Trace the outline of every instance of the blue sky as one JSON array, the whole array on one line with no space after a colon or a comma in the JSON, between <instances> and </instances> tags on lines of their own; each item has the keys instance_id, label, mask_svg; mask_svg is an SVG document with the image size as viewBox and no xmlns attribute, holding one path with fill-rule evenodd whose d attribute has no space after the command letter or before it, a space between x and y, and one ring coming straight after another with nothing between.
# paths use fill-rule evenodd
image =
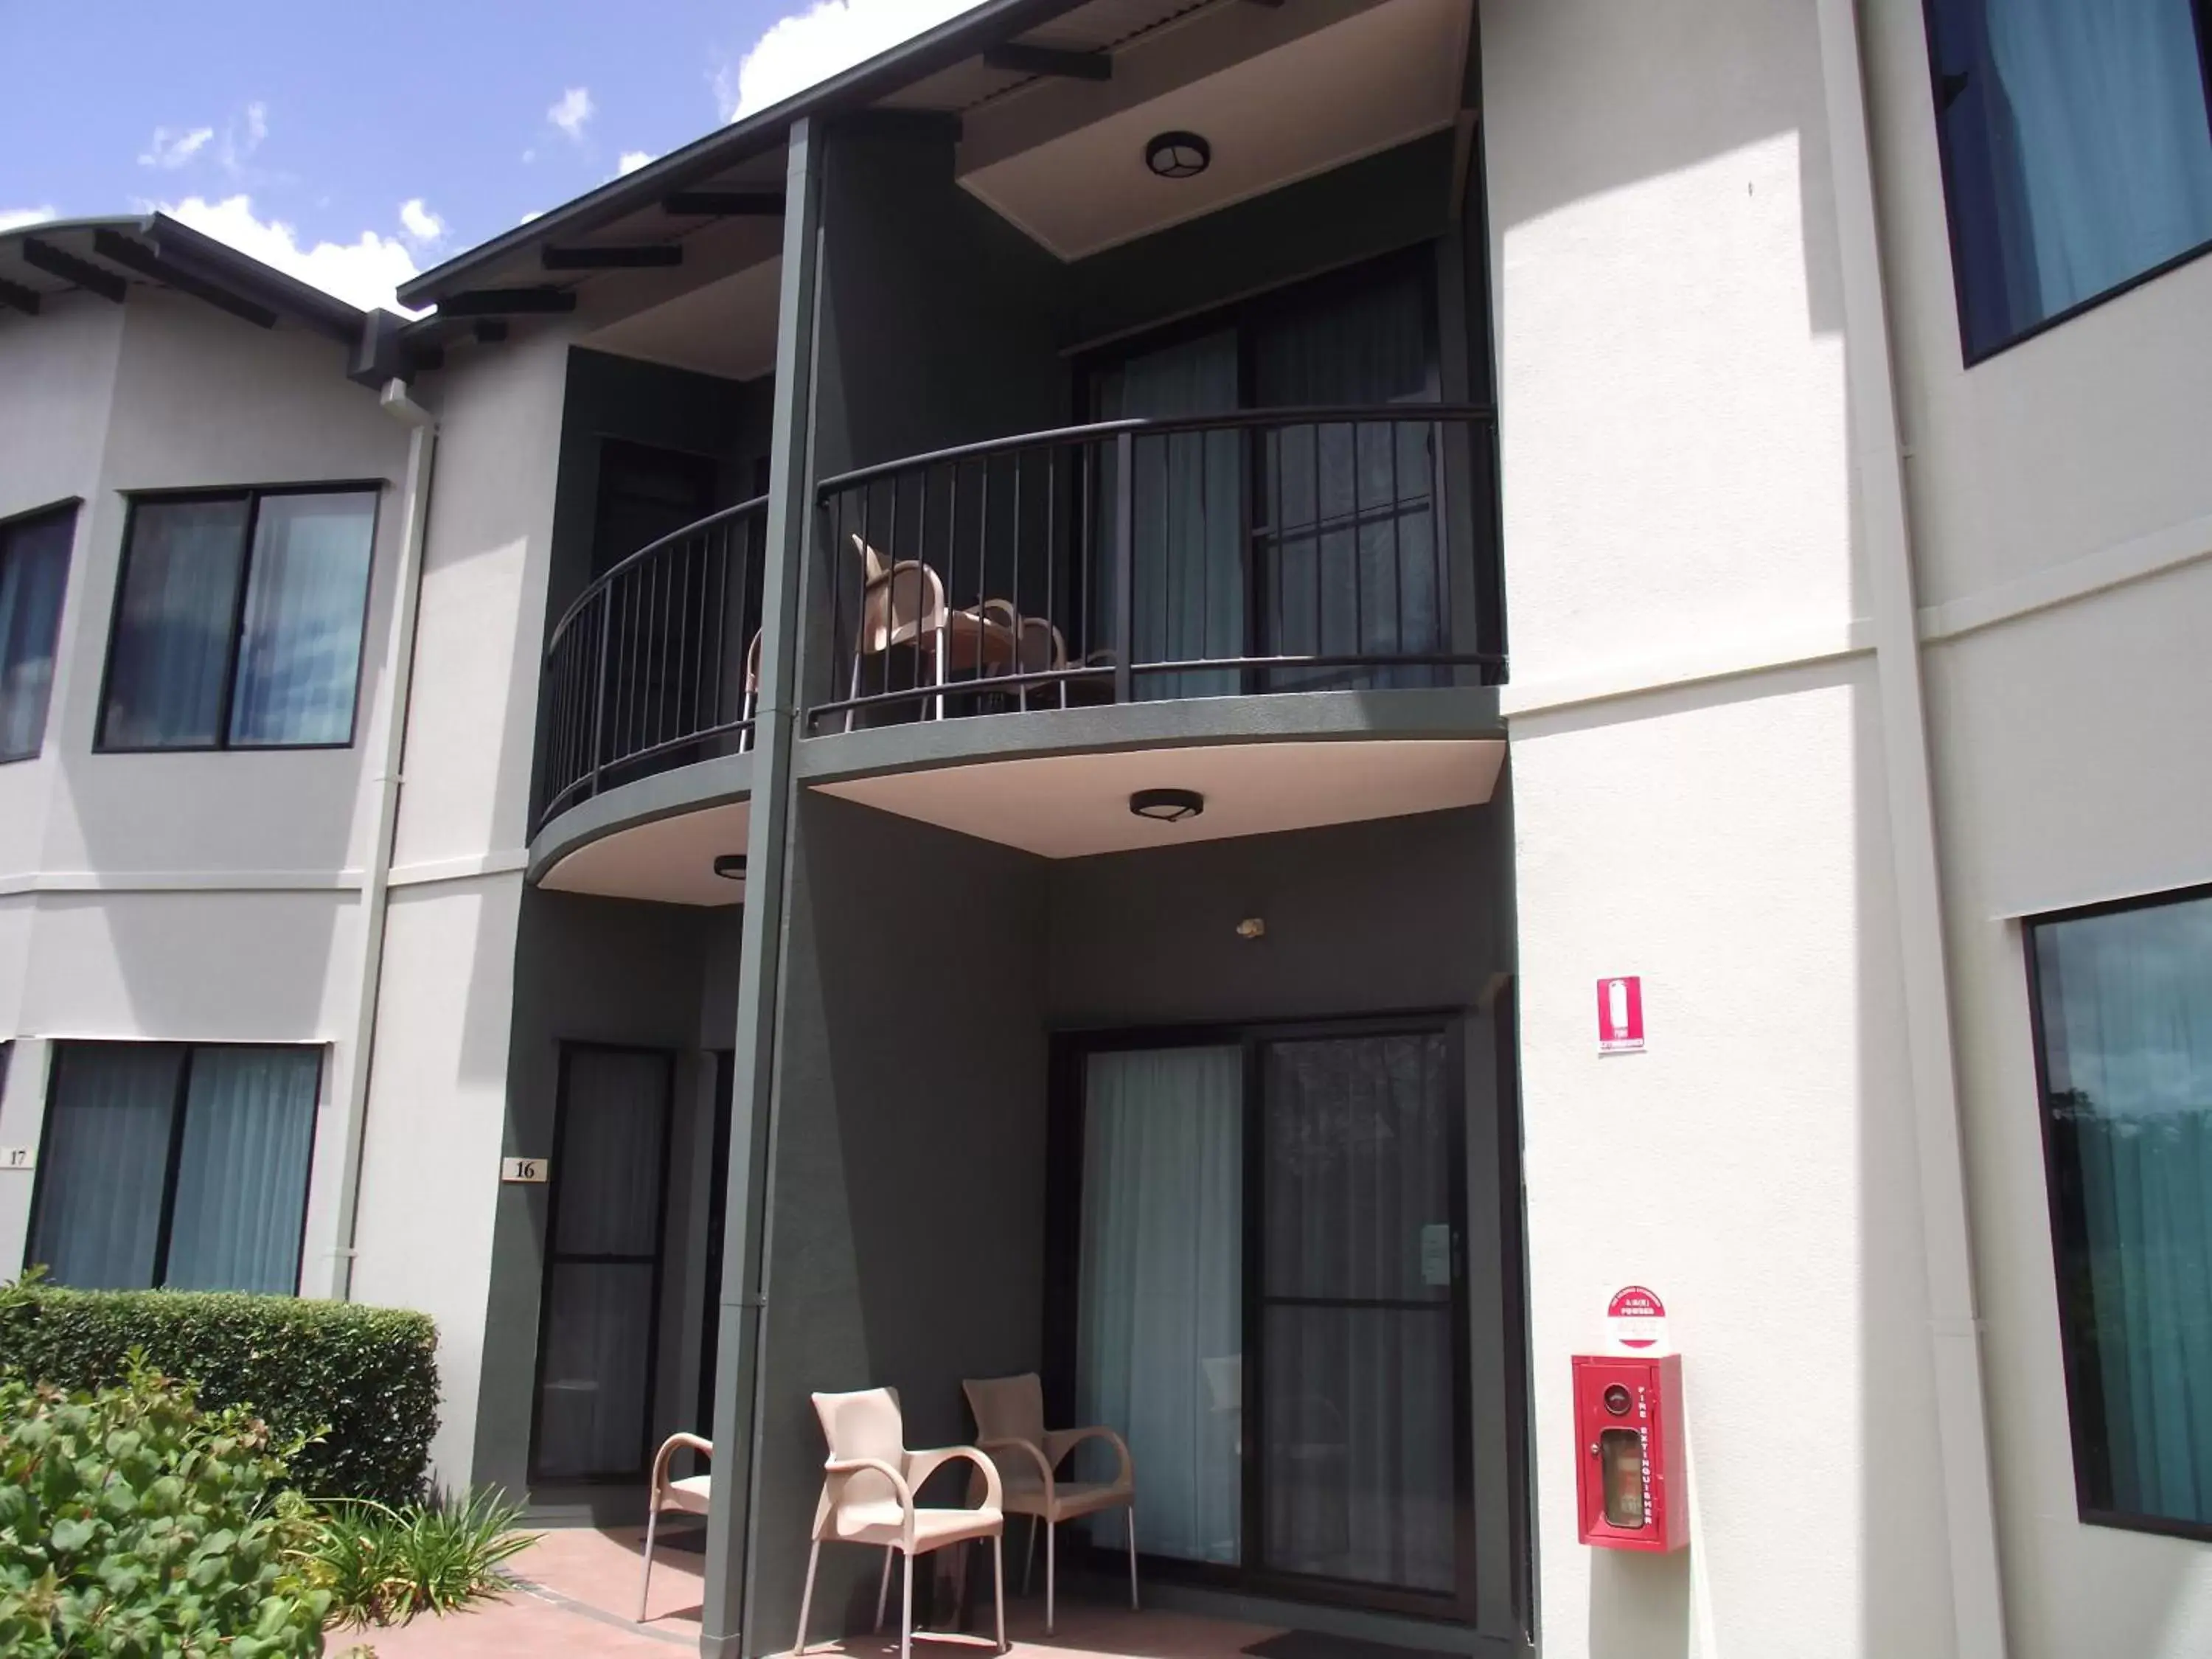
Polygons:
<instances>
[{"instance_id":1,"label":"blue sky","mask_svg":"<svg viewBox=\"0 0 2212 1659\"><path fill-rule=\"evenodd\" d=\"M9 65L9 94L0 101L0 229L32 217L131 213L153 204L360 304L388 303L395 283L614 176L964 9L964 0L473 0L369 13L299 0L197 0L190 6L94 0L71 6L0 0L0 63Z\"/></svg>"}]
</instances>

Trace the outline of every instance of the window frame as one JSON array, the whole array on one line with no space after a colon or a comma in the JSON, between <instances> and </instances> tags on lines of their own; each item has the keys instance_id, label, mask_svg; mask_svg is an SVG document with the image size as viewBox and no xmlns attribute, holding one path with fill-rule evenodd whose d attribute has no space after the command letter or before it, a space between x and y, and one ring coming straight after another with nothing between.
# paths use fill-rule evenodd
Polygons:
<instances>
[{"instance_id":1,"label":"window frame","mask_svg":"<svg viewBox=\"0 0 2212 1659\"><path fill-rule=\"evenodd\" d=\"M177 1192L183 1158L193 1061L199 1050L310 1052L316 1055L316 1082L313 1109L317 1121L310 1127L302 1197L300 1233L295 1246L293 1289L285 1294L299 1297L315 1178L316 1147L329 1071L328 1043L112 1039L59 1039L50 1045L46 1062L39 1148L22 1245L21 1270L31 1267L47 1191L47 1174L63 1068L61 1050L70 1047L155 1048L177 1051L181 1054L171 1106L160 1209L148 1290L164 1290L172 1241Z\"/></svg>"},{"instance_id":2,"label":"window frame","mask_svg":"<svg viewBox=\"0 0 2212 1659\"><path fill-rule=\"evenodd\" d=\"M1961 366L1969 370L2212 252L2212 236L2094 295L2088 295L1977 352L1969 336L1967 297L1959 226L1957 183L1945 118L1942 68L1939 54L1937 8L1958 0L1921 0L1930 115L1937 155ZM2208 124L2212 124L2212 0L2188 0L2197 32L2200 74L2205 98Z\"/></svg>"},{"instance_id":3,"label":"window frame","mask_svg":"<svg viewBox=\"0 0 2212 1659\"><path fill-rule=\"evenodd\" d=\"M2059 1178L2042 988L2036 945L2037 928L2110 915L2212 900L2212 881L2185 887L2094 902L2022 917L2021 935L2026 974L2039 1134L2045 1180L2046 1212L2051 1249L2051 1288L2069 1419L2069 1448L2078 1521L2086 1525L2212 1543L2212 1520L2197 1522L2101 1507L2092 1502L2087 1477L2086 1406L2095 1404L2098 1426L2102 1425L2102 1387L2092 1367L2080 1353L2063 1295L2069 1222L2076 1221ZM2073 1236L2082 1236L2086 1226L2075 1226Z\"/></svg>"},{"instance_id":4,"label":"window frame","mask_svg":"<svg viewBox=\"0 0 2212 1659\"><path fill-rule=\"evenodd\" d=\"M126 510L117 562L92 748L97 755L140 755L276 752L350 750L360 736L360 701L377 571L377 548L387 480L358 479L125 491ZM369 565L365 576L360 635L356 643L353 694L346 736L343 741L274 744L236 744L229 737L241 655L245 611L251 588L261 502L270 496L362 494L370 497ZM106 732L132 548L141 507L174 502L243 500L247 504L240 571L228 632L222 692L216 719L215 741L204 744L128 744L111 742Z\"/></svg>"},{"instance_id":5,"label":"window frame","mask_svg":"<svg viewBox=\"0 0 2212 1659\"><path fill-rule=\"evenodd\" d=\"M70 545L64 556L62 602L57 608L46 707L41 716L38 744L29 750L13 754L0 748L0 766L40 758L52 718L52 674L58 671L68 604L68 583L75 561L77 521L83 507L83 497L71 495L20 513L0 517L0 543L3 543L16 532L46 519L69 516L70 526Z\"/></svg>"}]
</instances>

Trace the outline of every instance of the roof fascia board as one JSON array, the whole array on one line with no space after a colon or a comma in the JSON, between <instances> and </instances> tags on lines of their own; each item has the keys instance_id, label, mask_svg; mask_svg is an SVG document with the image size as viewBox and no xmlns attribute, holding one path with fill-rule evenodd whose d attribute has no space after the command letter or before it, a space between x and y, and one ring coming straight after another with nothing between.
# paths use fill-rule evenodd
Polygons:
<instances>
[{"instance_id":1,"label":"roof fascia board","mask_svg":"<svg viewBox=\"0 0 2212 1659\"><path fill-rule=\"evenodd\" d=\"M795 120L879 98L1083 5L1088 0L988 0L985 3L765 110L730 124L642 167L458 256L399 288L398 298L410 308L429 305L489 265L549 240L569 240L657 204L661 198L780 145Z\"/></svg>"}]
</instances>

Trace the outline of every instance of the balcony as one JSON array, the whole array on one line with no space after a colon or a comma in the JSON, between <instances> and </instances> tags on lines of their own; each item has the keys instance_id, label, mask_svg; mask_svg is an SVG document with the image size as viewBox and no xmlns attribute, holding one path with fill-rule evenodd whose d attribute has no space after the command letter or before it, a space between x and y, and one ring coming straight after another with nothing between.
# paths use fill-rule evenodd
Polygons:
<instances>
[{"instance_id":1,"label":"balcony","mask_svg":"<svg viewBox=\"0 0 2212 1659\"><path fill-rule=\"evenodd\" d=\"M1119 807L1136 787L1198 787L1215 803L1199 838L1462 805L1487 799L1501 751L1493 690L1505 668L1490 541L1493 446L1490 411L1475 406L1407 404L1110 421L966 445L842 473L818 484L811 622L801 655L800 777L810 787L1058 857L1140 844ZM749 782L697 765L749 750L757 678L765 499L726 510L638 550L595 580L556 624L546 653L541 829L571 813L532 862L548 884L713 903L738 896L731 884L697 879L719 849L740 848ZM692 873L665 892L645 872L679 866ZM996 778L963 791L959 770Z\"/></svg>"}]
</instances>

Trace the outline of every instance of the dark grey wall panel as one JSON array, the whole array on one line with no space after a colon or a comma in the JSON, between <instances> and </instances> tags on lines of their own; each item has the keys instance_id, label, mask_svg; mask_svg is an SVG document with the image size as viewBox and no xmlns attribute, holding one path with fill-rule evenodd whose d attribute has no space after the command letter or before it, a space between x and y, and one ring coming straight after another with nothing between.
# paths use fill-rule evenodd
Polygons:
<instances>
[{"instance_id":1,"label":"dark grey wall panel","mask_svg":"<svg viewBox=\"0 0 2212 1659\"><path fill-rule=\"evenodd\" d=\"M1495 874L1499 815L1485 807L1065 861L1051 866L1048 1017L1059 1026L1113 1026L1309 1016L1471 1006L1510 951ZM1237 936L1236 923L1250 915L1265 919L1266 938L1253 942Z\"/></svg>"},{"instance_id":2,"label":"dark grey wall panel","mask_svg":"<svg viewBox=\"0 0 2212 1659\"><path fill-rule=\"evenodd\" d=\"M778 1070L780 1092L769 1281L754 1626L764 1649L790 1643L823 1451L809 1393L890 1384L902 1393L911 1446L956 1443L968 1437L960 1380L1035 1368L1041 1364L1047 1049L1038 967L1044 955L1043 865L1025 854L811 793L799 801ZM816 1615L824 1634L872 1595L879 1562L870 1551L826 1550Z\"/></svg>"}]
</instances>

